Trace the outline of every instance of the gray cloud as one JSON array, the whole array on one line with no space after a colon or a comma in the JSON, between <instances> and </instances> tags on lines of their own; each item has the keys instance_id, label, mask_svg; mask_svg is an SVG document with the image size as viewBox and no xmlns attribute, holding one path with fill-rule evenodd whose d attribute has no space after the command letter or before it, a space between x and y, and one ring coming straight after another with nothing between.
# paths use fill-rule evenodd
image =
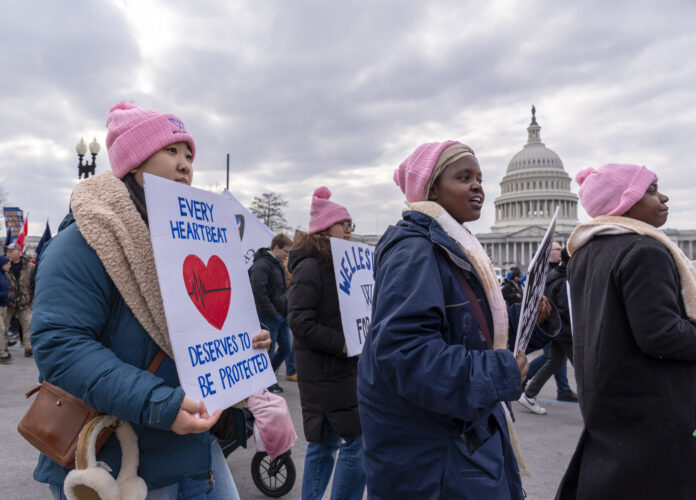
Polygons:
<instances>
[{"instance_id":1,"label":"gray cloud","mask_svg":"<svg viewBox=\"0 0 696 500\"><path fill-rule=\"evenodd\" d=\"M306 225L312 191L322 183L332 188L335 200L348 206L362 232L380 231L399 218L404 199L392 180L392 171L421 141L454 138L467 142L477 151L486 181L487 199L482 219L471 228L486 232L493 221L493 203L509 158L525 144L530 104L536 103L544 142L559 154L571 176L581 168L610 161L642 162L659 172L661 187L672 197L671 227L693 227L692 187L696 178L687 162L694 154L695 69L690 63L695 40L690 24L696 9L690 2L588 2L569 4L546 1L486 3L453 1L419 2L264 2L253 4L171 1L129 18L136 5L124 0L113 4L86 2L11 2L3 9L13 21L0 36L4 48L0 60L9 75L0 82L0 177L11 201L32 212L32 232L39 233L47 216L55 227L64 210L76 176L74 146L81 136L104 143L106 110L117 100L132 99L143 106L178 114L198 141L195 184L208 188L223 187L225 154L231 153L233 192L247 204L257 194L272 189L290 200L287 217L292 226ZM98 159L101 170L108 165L103 152ZM41 16L31 15L40 6Z\"/></svg>"}]
</instances>

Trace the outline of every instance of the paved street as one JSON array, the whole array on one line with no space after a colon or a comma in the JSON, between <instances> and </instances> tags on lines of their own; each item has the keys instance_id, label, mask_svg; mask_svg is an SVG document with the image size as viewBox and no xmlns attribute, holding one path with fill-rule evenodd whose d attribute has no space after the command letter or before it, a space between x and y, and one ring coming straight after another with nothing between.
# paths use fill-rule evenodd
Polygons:
<instances>
[{"instance_id":1,"label":"paved street","mask_svg":"<svg viewBox=\"0 0 696 500\"><path fill-rule=\"evenodd\" d=\"M578 405L573 403L562 403L555 400L555 384L552 379L544 388L539 399L548 412L546 416L535 416L524 409L517 403L512 404L517 418L516 428L531 475L522 479L529 500L545 500L553 498L558 484L573 451L581 428L581 422ZM10 348L15 361L9 365L0 365L0 431L2 436L2 449L0 456L0 497L10 500L49 499L47 486L32 481L32 473L38 453L16 431L17 423L31 402L24 399L24 393L36 384L37 371L32 359L25 359L20 349ZM281 375L280 382L292 413L299 439L292 452L298 476L295 486L286 499L300 499L302 469L306 444L303 436L297 384L288 382ZM230 456L228 461L242 499L262 499L267 498L256 489L251 478L250 465L254 452L252 443L249 450L239 449ZM569 377L573 373L569 366ZM576 386L571 379L571 387Z\"/></svg>"}]
</instances>

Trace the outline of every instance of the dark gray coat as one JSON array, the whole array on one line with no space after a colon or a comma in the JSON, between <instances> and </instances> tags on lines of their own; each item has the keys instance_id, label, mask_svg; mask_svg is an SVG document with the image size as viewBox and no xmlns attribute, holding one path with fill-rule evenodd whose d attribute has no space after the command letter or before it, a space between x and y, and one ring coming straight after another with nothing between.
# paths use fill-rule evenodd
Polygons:
<instances>
[{"instance_id":1,"label":"dark gray coat","mask_svg":"<svg viewBox=\"0 0 696 500\"><path fill-rule=\"evenodd\" d=\"M254 262L249 271L251 286L258 313L273 321L279 315L283 317L287 316L287 304L285 270L282 263L270 253L269 248L261 248L254 254Z\"/></svg>"},{"instance_id":2,"label":"dark gray coat","mask_svg":"<svg viewBox=\"0 0 696 500\"><path fill-rule=\"evenodd\" d=\"M516 283L513 279L507 279L501 288L502 295L508 307L516 303L520 303L522 300L523 290L520 284ZM517 294L521 295L518 298Z\"/></svg>"},{"instance_id":3,"label":"dark gray coat","mask_svg":"<svg viewBox=\"0 0 696 500\"><path fill-rule=\"evenodd\" d=\"M557 499L652 499L693 500L696 496L696 437L691 436L696 426L696 323L687 319L680 291L680 280L675 263L666 247L652 238L633 234L596 237L574 254L569 265L574 341L574 365L584 427L578 446L560 486Z\"/></svg>"}]
</instances>

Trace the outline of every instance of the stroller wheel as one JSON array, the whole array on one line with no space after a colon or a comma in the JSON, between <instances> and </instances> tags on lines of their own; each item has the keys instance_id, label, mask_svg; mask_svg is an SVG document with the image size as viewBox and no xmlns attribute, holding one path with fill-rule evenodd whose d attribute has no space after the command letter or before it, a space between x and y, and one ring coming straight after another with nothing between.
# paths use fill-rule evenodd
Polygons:
<instances>
[{"instance_id":1,"label":"stroller wheel","mask_svg":"<svg viewBox=\"0 0 696 500\"><path fill-rule=\"evenodd\" d=\"M257 488L267 496L277 498L285 495L293 488L296 478L296 472L293 460L290 456L290 450L272 460L268 456L266 452L258 452L255 454L251 464L251 472L253 480Z\"/></svg>"}]
</instances>

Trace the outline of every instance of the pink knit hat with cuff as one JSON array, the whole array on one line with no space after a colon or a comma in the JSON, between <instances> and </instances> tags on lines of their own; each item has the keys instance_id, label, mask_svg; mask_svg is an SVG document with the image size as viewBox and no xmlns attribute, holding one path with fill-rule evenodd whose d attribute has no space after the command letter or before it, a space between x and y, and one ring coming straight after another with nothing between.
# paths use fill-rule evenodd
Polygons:
<instances>
[{"instance_id":1,"label":"pink knit hat with cuff","mask_svg":"<svg viewBox=\"0 0 696 500\"><path fill-rule=\"evenodd\" d=\"M619 164L609 163L596 169L589 167L582 170L574 177L580 186L579 197L582 205L588 214L592 217L604 215L623 215L644 196L649 186L657 180L657 175L644 166L629 164Z\"/></svg>"},{"instance_id":2,"label":"pink knit hat with cuff","mask_svg":"<svg viewBox=\"0 0 696 500\"><path fill-rule=\"evenodd\" d=\"M417 147L415 151L401 163L394 173L393 177L395 182L405 194L408 203L412 203L422 201L425 187L436 163L440 155L445 149L454 144L460 144L459 141L449 140L442 142L425 143Z\"/></svg>"},{"instance_id":3,"label":"pink knit hat with cuff","mask_svg":"<svg viewBox=\"0 0 696 500\"><path fill-rule=\"evenodd\" d=\"M114 177L122 178L131 170L139 166L155 153L166 146L178 142L188 142L194 160L196 151L195 143L182 121L174 115L166 114L140 107L133 103L119 102L112 107L107 114L106 122L107 130L106 145Z\"/></svg>"},{"instance_id":4,"label":"pink knit hat with cuff","mask_svg":"<svg viewBox=\"0 0 696 500\"><path fill-rule=\"evenodd\" d=\"M331 192L326 186L321 186L315 190L313 195L310 212L310 220L308 234L316 233L327 229L334 224L345 220L352 221L352 218L346 208L334 202L330 201Z\"/></svg>"}]
</instances>

